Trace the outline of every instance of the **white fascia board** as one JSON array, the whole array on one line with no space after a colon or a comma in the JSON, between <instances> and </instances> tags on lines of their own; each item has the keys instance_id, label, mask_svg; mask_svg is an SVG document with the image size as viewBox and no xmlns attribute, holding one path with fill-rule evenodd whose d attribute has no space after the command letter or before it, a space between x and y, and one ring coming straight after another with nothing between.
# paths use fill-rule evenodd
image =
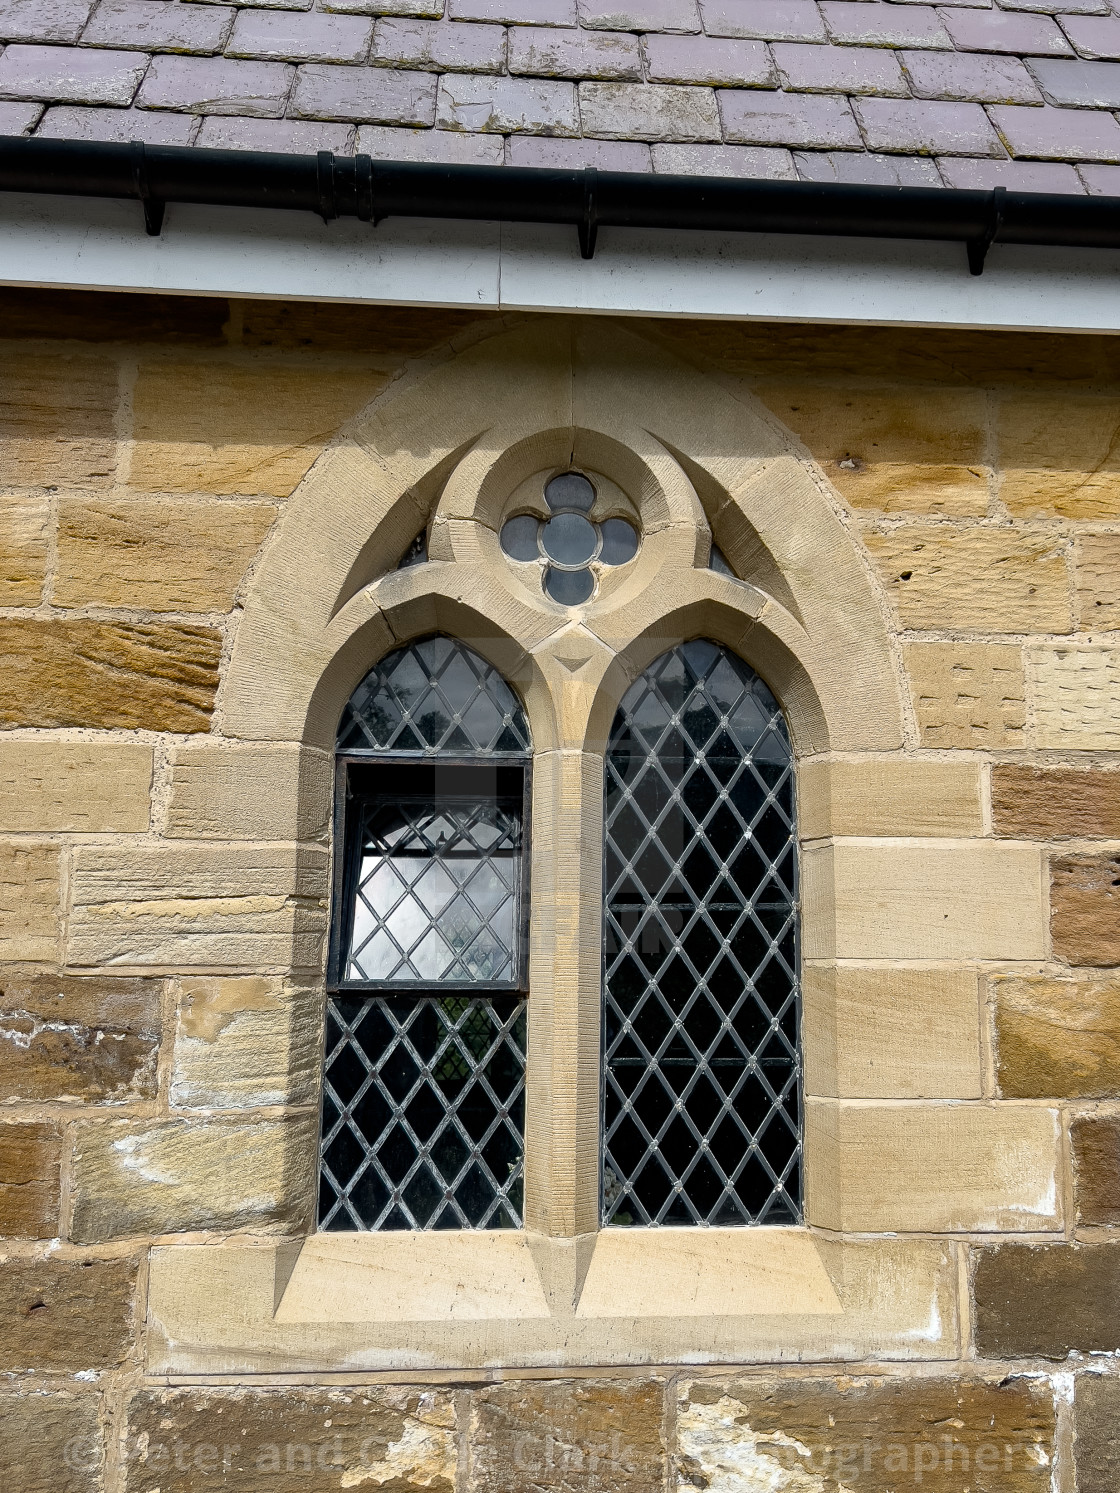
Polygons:
<instances>
[{"instance_id":1,"label":"white fascia board","mask_svg":"<svg viewBox=\"0 0 1120 1493\"><path fill-rule=\"evenodd\" d=\"M1120 251L994 246L982 277L970 276L963 244L658 230L601 229L594 259L580 259L574 228L393 218L374 228L351 219L324 224L310 213L170 204L161 236L146 236L137 203L0 193L0 284L334 302L727 319L1087 332L1120 331Z\"/></svg>"}]
</instances>

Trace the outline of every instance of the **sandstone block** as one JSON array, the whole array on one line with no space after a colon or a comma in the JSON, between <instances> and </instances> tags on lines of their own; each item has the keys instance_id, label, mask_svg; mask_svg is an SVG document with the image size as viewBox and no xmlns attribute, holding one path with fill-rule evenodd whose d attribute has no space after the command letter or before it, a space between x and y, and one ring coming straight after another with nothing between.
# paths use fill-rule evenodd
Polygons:
<instances>
[{"instance_id":1,"label":"sandstone block","mask_svg":"<svg viewBox=\"0 0 1120 1493\"><path fill-rule=\"evenodd\" d=\"M1001 477L999 488L1001 499L1015 516L1085 519L1120 517L1120 470L1116 450L1120 406L1113 400L1074 395L1064 390L1059 394L1020 394L1004 399L998 408L996 431Z\"/></svg>"},{"instance_id":2,"label":"sandstone block","mask_svg":"<svg viewBox=\"0 0 1120 1493\"><path fill-rule=\"evenodd\" d=\"M1120 1117L1113 1115L1076 1116L1071 1125L1071 1140L1073 1160L1075 1209L1077 1222L1084 1225L1115 1225L1120 1223Z\"/></svg>"},{"instance_id":3,"label":"sandstone block","mask_svg":"<svg viewBox=\"0 0 1120 1493\"><path fill-rule=\"evenodd\" d=\"M855 761L807 762L800 769L798 802L799 828L804 839L851 835L866 836L969 836L982 834L979 768L973 764L906 760L892 756Z\"/></svg>"},{"instance_id":4,"label":"sandstone block","mask_svg":"<svg viewBox=\"0 0 1120 1493\"><path fill-rule=\"evenodd\" d=\"M0 1370L17 1373L29 1370L75 1372L116 1367L127 1354L130 1340L137 1269L136 1259L35 1260L8 1256L0 1273Z\"/></svg>"},{"instance_id":5,"label":"sandstone block","mask_svg":"<svg viewBox=\"0 0 1120 1493\"><path fill-rule=\"evenodd\" d=\"M1075 855L1053 859L1051 863L1051 935L1055 956L1076 965L1109 966L1120 964L1120 856Z\"/></svg>"},{"instance_id":6,"label":"sandstone block","mask_svg":"<svg viewBox=\"0 0 1120 1493\"><path fill-rule=\"evenodd\" d=\"M59 518L58 567L53 589L53 602L62 607L93 605L137 607L160 612L228 612L241 579L276 516L276 509L268 504L179 500L171 503L70 498L62 501Z\"/></svg>"},{"instance_id":7,"label":"sandstone block","mask_svg":"<svg viewBox=\"0 0 1120 1493\"><path fill-rule=\"evenodd\" d=\"M154 1097L156 1090L156 1061L160 1024L160 981L140 978L81 977L0 970L0 1100L123 1102Z\"/></svg>"},{"instance_id":8,"label":"sandstone block","mask_svg":"<svg viewBox=\"0 0 1120 1493\"><path fill-rule=\"evenodd\" d=\"M228 979L201 977L181 980L170 1101L178 1108L231 1108L316 1102L322 1041L322 996L316 991L290 988L275 980L254 976Z\"/></svg>"},{"instance_id":9,"label":"sandstone block","mask_svg":"<svg viewBox=\"0 0 1120 1493\"><path fill-rule=\"evenodd\" d=\"M812 1488L818 1493L837 1493L856 1486L865 1493L896 1493L900 1488L921 1485L936 1493L959 1493L963 1485L982 1493L1048 1493L1055 1427L1053 1395L1045 1381L945 1377L895 1378L695 1380L680 1387L677 1419L679 1489L684 1493L759 1487L783 1493Z\"/></svg>"},{"instance_id":10,"label":"sandstone block","mask_svg":"<svg viewBox=\"0 0 1120 1493\"><path fill-rule=\"evenodd\" d=\"M1015 764L994 764L991 773L993 831L1000 836L1046 839L1067 838L1120 838L1120 772L1068 769L1043 769Z\"/></svg>"},{"instance_id":11,"label":"sandstone block","mask_svg":"<svg viewBox=\"0 0 1120 1493\"><path fill-rule=\"evenodd\" d=\"M1114 630L1120 628L1120 535L1082 535L1075 541L1075 586L1080 630L1090 632L1098 630Z\"/></svg>"},{"instance_id":12,"label":"sandstone block","mask_svg":"<svg viewBox=\"0 0 1120 1493\"><path fill-rule=\"evenodd\" d=\"M977 1351L982 1357L1001 1358L1038 1357L1061 1359L1071 1352L1115 1352L1120 1343L1120 1243L1080 1245L1065 1242L1040 1245L1014 1242L976 1250L972 1286L974 1331Z\"/></svg>"},{"instance_id":13,"label":"sandstone block","mask_svg":"<svg viewBox=\"0 0 1120 1493\"><path fill-rule=\"evenodd\" d=\"M1074 1453L1077 1493L1109 1493L1120 1483L1120 1442L1116 1435L1116 1426L1120 1417L1120 1380L1091 1371L1076 1376L1074 1392L1074 1410L1075 1426Z\"/></svg>"},{"instance_id":14,"label":"sandstone block","mask_svg":"<svg viewBox=\"0 0 1120 1493\"><path fill-rule=\"evenodd\" d=\"M150 746L127 742L99 743L17 739L0 742L0 828L10 831L139 832L148 829L153 754Z\"/></svg>"},{"instance_id":15,"label":"sandstone block","mask_svg":"<svg viewBox=\"0 0 1120 1493\"><path fill-rule=\"evenodd\" d=\"M929 747L995 749L1020 747L1024 742L1026 715L1024 674L1021 650L1013 645L933 642L904 645L904 657L911 684L923 744Z\"/></svg>"},{"instance_id":16,"label":"sandstone block","mask_svg":"<svg viewBox=\"0 0 1120 1493\"><path fill-rule=\"evenodd\" d=\"M607 1382L580 1380L566 1382L524 1381L487 1387L476 1400L472 1444L476 1488L492 1493L522 1493L529 1485L548 1493L573 1493L608 1487L615 1493L642 1493L664 1485L666 1457L662 1428L664 1384L657 1381L630 1380Z\"/></svg>"},{"instance_id":17,"label":"sandstone block","mask_svg":"<svg viewBox=\"0 0 1120 1493\"><path fill-rule=\"evenodd\" d=\"M279 1120L169 1120L145 1125L123 1121L84 1126L77 1139L73 1161L74 1216L71 1236L82 1244L148 1234L164 1235L198 1230L247 1228L269 1232L301 1231L308 1226L313 1195L318 1121L303 1114Z\"/></svg>"},{"instance_id":18,"label":"sandstone block","mask_svg":"<svg viewBox=\"0 0 1120 1493\"><path fill-rule=\"evenodd\" d=\"M128 1404L124 1456L126 1493L147 1493L157 1482L164 1493L196 1493L200 1485L258 1493L337 1493L357 1485L399 1493L454 1493L459 1444L453 1393L449 1390L395 1387L336 1390L296 1388L272 1389L144 1389L135 1394Z\"/></svg>"},{"instance_id":19,"label":"sandstone block","mask_svg":"<svg viewBox=\"0 0 1120 1493\"><path fill-rule=\"evenodd\" d=\"M380 392L389 376L367 371L343 372L285 367L208 365L204 373L197 365L153 363L141 366L134 397L134 451L129 479L132 487L149 491L188 492L284 497L289 495L339 428Z\"/></svg>"},{"instance_id":20,"label":"sandstone block","mask_svg":"<svg viewBox=\"0 0 1120 1493\"><path fill-rule=\"evenodd\" d=\"M885 533L865 534L864 540L898 609L904 627L919 630L955 628L992 632L1069 633L1073 628L1070 576L1062 540L1009 527L953 529L940 526L910 526Z\"/></svg>"},{"instance_id":21,"label":"sandstone block","mask_svg":"<svg viewBox=\"0 0 1120 1493\"><path fill-rule=\"evenodd\" d=\"M977 977L970 970L811 964L803 967L804 1035L807 1092L814 1095L844 1098L975 1098L980 1096L980 1040Z\"/></svg>"},{"instance_id":22,"label":"sandstone block","mask_svg":"<svg viewBox=\"0 0 1120 1493\"><path fill-rule=\"evenodd\" d=\"M6 662L0 678L0 725L47 727L75 726L191 732L208 730L217 685L222 636L214 629L174 624L136 624L82 620L69 621L0 619L0 650Z\"/></svg>"},{"instance_id":23,"label":"sandstone block","mask_svg":"<svg viewBox=\"0 0 1120 1493\"><path fill-rule=\"evenodd\" d=\"M172 791L166 834L196 839L325 840L329 828L334 778L334 763L328 755L291 746L244 746L210 742L175 747L172 759Z\"/></svg>"},{"instance_id":24,"label":"sandstone block","mask_svg":"<svg viewBox=\"0 0 1120 1493\"><path fill-rule=\"evenodd\" d=\"M61 1150L60 1133L56 1125L33 1124L0 1124L0 1237L49 1238L57 1234L60 1182Z\"/></svg>"},{"instance_id":25,"label":"sandstone block","mask_svg":"<svg viewBox=\"0 0 1120 1493\"><path fill-rule=\"evenodd\" d=\"M817 1099L806 1104L808 1219L817 1226L842 1230L1016 1231L1053 1229L1060 1225L1060 1204L1057 1197L1058 1132L1057 1111L1009 1103L956 1105L865 1105Z\"/></svg>"},{"instance_id":26,"label":"sandstone block","mask_svg":"<svg viewBox=\"0 0 1120 1493\"><path fill-rule=\"evenodd\" d=\"M843 840L810 847L802 855L803 902L805 909L804 957L808 959L1038 959L1044 957L1045 916L1040 853L1032 848L980 840L957 844Z\"/></svg>"},{"instance_id":27,"label":"sandstone block","mask_svg":"<svg viewBox=\"0 0 1120 1493\"><path fill-rule=\"evenodd\" d=\"M1014 977L994 982L997 1078L1002 1095L1018 1098L1078 1098L1107 1097L1120 1092L1120 983L1112 978L1061 980L1044 977Z\"/></svg>"},{"instance_id":28,"label":"sandstone block","mask_svg":"<svg viewBox=\"0 0 1120 1493\"><path fill-rule=\"evenodd\" d=\"M117 365L108 359L52 354L21 354L6 360L4 387L0 402L0 485L54 486L61 483L80 483L86 486L106 486L111 481L116 459L115 419L118 396Z\"/></svg>"},{"instance_id":29,"label":"sandstone block","mask_svg":"<svg viewBox=\"0 0 1120 1493\"><path fill-rule=\"evenodd\" d=\"M60 856L56 846L31 844L15 841L0 841L0 959L53 962L57 957L60 932Z\"/></svg>"},{"instance_id":30,"label":"sandstone block","mask_svg":"<svg viewBox=\"0 0 1120 1493\"><path fill-rule=\"evenodd\" d=\"M1120 749L1120 649L1083 647L1039 647L1028 649L1028 671L1034 706L1036 744L1041 748L1108 751Z\"/></svg>"},{"instance_id":31,"label":"sandstone block","mask_svg":"<svg viewBox=\"0 0 1120 1493\"><path fill-rule=\"evenodd\" d=\"M104 1452L103 1434L99 1425L97 1395L67 1389L49 1392L33 1387L28 1393L0 1393L0 1486L24 1493L99 1493Z\"/></svg>"},{"instance_id":32,"label":"sandstone block","mask_svg":"<svg viewBox=\"0 0 1120 1493\"><path fill-rule=\"evenodd\" d=\"M282 844L271 846L201 845L169 843L142 847L80 846L74 853L69 945L71 962L84 965L123 964L209 965L227 968L248 965L317 967L324 924L327 869L325 851Z\"/></svg>"},{"instance_id":33,"label":"sandstone block","mask_svg":"<svg viewBox=\"0 0 1120 1493\"><path fill-rule=\"evenodd\" d=\"M777 417L800 437L843 498L854 507L884 511L982 516L987 512L989 471L985 461L986 417L982 392L965 389L908 391L896 387L858 391L780 384L759 386L755 391Z\"/></svg>"},{"instance_id":34,"label":"sandstone block","mask_svg":"<svg viewBox=\"0 0 1120 1493\"><path fill-rule=\"evenodd\" d=\"M48 505L45 496L6 494L0 500L0 606L34 606L40 603L46 570L47 546Z\"/></svg>"}]
</instances>

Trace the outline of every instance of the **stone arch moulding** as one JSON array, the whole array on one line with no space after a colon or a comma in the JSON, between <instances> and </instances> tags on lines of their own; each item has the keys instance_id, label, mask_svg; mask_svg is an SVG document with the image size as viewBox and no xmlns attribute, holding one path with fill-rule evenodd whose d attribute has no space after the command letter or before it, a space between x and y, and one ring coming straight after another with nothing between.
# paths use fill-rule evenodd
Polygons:
<instances>
[{"instance_id":1,"label":"stone arch moulding","mask_svg":"<svg viewBox=\"0 0 1120 1493\"><path fill-rule=\"evenodd\" d=\"M741 652L783 699L797 752L898 750L903 740L903 712L884 619L859 544L840 522L800 445L757 402L734 396L716 381L622 325L602 319L540 318L499 333L393 387L368 406L315 465L290 501L249 589L222 698L222 731L229 737L331 746L342 704L372 661L402 641L433 630L455 633L492 660L525 697L536 748L600 749L616 705L630 680L670 642L703 632ZM580 615L539 602L505 565L497 543L502 503L532 473L571 462L606 475L640 508L646 560L633 577L618 576ZM429 565L384 572L425 525L429 533ZM712 533L746 586L705 568Z\"/></svg>"}]
</instances>

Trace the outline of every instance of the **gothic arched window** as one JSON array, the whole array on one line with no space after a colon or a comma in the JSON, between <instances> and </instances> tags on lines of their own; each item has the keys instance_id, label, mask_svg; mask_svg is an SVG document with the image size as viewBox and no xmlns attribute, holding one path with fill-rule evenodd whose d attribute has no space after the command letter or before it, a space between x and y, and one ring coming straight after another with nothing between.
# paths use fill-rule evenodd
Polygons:
<instances>
[{"instance_id":1,"label":"gothic arched window","mask_svg":"<svg viewBox=\"0 0 1120 1493\"><path fill-rule=\"evenodd\" d=\"M344 712L338 735L335 902L328 999L318 1224L328 1230L500 1228L522 1223L527 895L523 838L531 746L526 718L512 690L490 664L458 641L432 636L388 654L358 685Z\"/></svg>"},{"instance_id":2,"label":"gothic arched window","mask_svg":"<svg viewBox=\"0 0 1120 1493\"><path fill-rule=\"evenodd\" d=\"M781 710L769 689L745 663L716 643L696 639L657 658L626 693L615 717L607 752L603 1031L602 1218L604 1225L791 1224L801 1219L797 867L791 746Z\"/></svg>"}]
</instances>

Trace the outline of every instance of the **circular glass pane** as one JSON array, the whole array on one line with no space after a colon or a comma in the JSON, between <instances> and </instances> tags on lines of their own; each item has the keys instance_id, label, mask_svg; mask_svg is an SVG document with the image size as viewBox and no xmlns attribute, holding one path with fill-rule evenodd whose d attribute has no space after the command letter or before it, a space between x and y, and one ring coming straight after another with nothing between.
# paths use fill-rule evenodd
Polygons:
<instances>
[{"instance_id":1,"label":"circular glass pane","mask_svg":"<svg viewBox=\"0 0 1120 1493\"><path fill-rule=\"evenodd\" d=\"M594 585L592 573L586 569L571 571L559 570L549 567L544 574L544 592L552 599L566 606L578 605L588 600L592 593Z\"/></svg>"},{"instance_id":2,"label":"circular glass pane","mask_svg":"<svg viewBox=\"0 0 1120 1493\"><path fill-rule=\"evenodd\" d=\"M633 526L625 519L615 518L606 520L601 526L602 544L599 559L607 565L621 565L632 559L638 550L638 536Z\"/></svg>"},{"instance_id":3,"label":"circular glass pane","mask_svg":"<svg viewBox=\"0 0 1120 1493\"><path fill-rule=\"evenodd\" d=\"M595 557L598 547L598 534L595 526L581 514L568 512L558 514L546 522L542 527L540 535L541 548L546 556L557 565L566 568L582 567Z\"/></svg>"},{"instance_id":4,"label":"circular glass pane","mask_svg":"<svg viewBox=\"0 0 1120 1493\"><path fill-rule=\"evenodd\" d=\"M539 521L534 515L526 514L509 519L502 527L499 538L502 550L511 558L522 561L530 561L539 559L538 542L537 538Z\"/></svg>"},{"instance_id":5,"label":"circular glass pane","mask_svg":"<svg viewBox=\"0 0 1120 1493\"><path fill-rule=\"evenodd\" d=\"M590 511L595 499L595 490L585 476L576 472L567 472L553 478L545 487L545 498L551 510L572 509L585 513Z\"/></svg>"}]
</instances>

